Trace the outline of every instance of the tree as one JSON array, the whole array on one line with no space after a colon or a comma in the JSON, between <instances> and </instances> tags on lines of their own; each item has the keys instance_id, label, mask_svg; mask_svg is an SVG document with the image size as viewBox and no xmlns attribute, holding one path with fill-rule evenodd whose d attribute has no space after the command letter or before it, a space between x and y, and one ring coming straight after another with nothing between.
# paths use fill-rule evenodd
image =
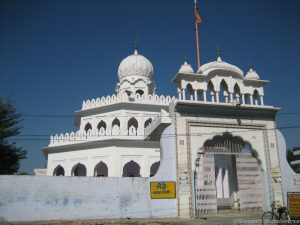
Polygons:
<instances>
[{"instance_id":1,"label":"tree","mask_svg":"<svg viewBox=\"0 0 300 225\"><path fill-rule=\"evenodd\" d=\"M16 147L16 143L8 139L11 137L19 134L21 129L18 125L20 121L21 114L17 112L9 99L4 99L0 97L0 174L13 174L17 172L19 168L20 164L20 160L25 159L26 157L26 151L21 148L23 147Z\"/></svg>"}]
</instances>

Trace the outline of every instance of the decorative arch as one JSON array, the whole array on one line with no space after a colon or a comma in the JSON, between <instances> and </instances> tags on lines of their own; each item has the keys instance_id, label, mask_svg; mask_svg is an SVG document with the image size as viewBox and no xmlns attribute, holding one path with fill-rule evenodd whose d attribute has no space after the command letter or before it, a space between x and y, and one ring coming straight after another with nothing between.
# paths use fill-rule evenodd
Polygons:
<instances>
[{"instance_id":1,"label":"decorative arch","mask_svg":"<svg viewBox=\"0 0 300 225\"><path fill-rule=\"evenodd\" d=\"M257 90L254 90L253 95L253 104L255 105L259 105L259 95Z\"/></svg>"},{"instance_id":2,"label":"decorative arch","mask_svg":"<svg viewBox=\"0 0 300 225\"><path fill-rule=\"evenodd\" d=\"M65 171L63 167L61 165L57 165L59 166L56 166L53 172L53 176L64 176L65 175Z\"/></svg>"},{"instance_id":3,"label":"decorative arch","mask_svg":"<svg viewBox=\"0 0 300 225\"><path fill-rule=\"evenodd\" d=\"M156 174L158 170L160 165L160 161L153 163L150 168L150 177L152 177Z\"/></svg>"},{"instance_id":4,"label":"decorative arch","mask_svg":"<svg viewBox=\"0 0 300 225\"><path fill-rule=\"evenodd\" d=\"M106 123L102 120L98 123L97 128L99 130L102 128L104 128L105 131L107 126Z\"/></svg>"},{"instance_id":5,"label":"decorative arch","mask_svg":"<svg viewBox=\"0 0 300 225\"><path fill-rule=\"evenodd\" d=\"M71 173L72 176L86 176L87 171L85 165L81 164L82 163L77 163L77 164L73 166Z\"/></svg>"},{"instance_id":6,"label":"decorative arch","mask_svg":"<svg viewBox=\"0 0 300 225\"><path fill-rule=\"evenodd\" d=\"M208 87L210 99L208 99L212 102L215 102L216 101L215 97L216 95L215 88L211 80L210 80L208 84Z\"/></svg>"},{"instance_id":7,"label":"decorative arch","mask_svg":"<svg viewBox=\"0 0 300 225\"><path fill-rule=\"evenodd\" d=\"M94 171L94 176L101 177L107 177L108 175L108 168L106 164L103 162L101 161L95 166Z\"/></svg>"},{"instance_id":8,"label":"decorative arch","mask_svg":"<svg viewBox=\"0 0 300 225\"><path fill-rule=\"evenodd\" d=\"M224 79L223 79L220 84L220 90L219 101L222 102L228 103L229 101L229 92L228 85Z\"/></svg>"},{"instance_id":9,"label":"decorative arch","mask_svg":"<svg viewBox=\"0 0 300 225\"><path fill-rule=\"evenodd\" d=\"M138 121L133 117L129 119L127 125L127 127L129 135L137 135L138 123Z\"/></svg>"},{"instance_id":10,"label":"decorative arch","mask_svg":"<svg viewBox=\"0 0 300 225\"><path fill-rule=\"evenodd\" d=\"M234 87L234 96L233 96L235 101L236 101L237 104L240 104L241 102L241 90L237 82Z\"/></svg>"},{"instance_id":11,"label":"decorative arch","mask_svg":"<svg viewBox=\"0 0 300 225\"><path fill-rule=\"evenodd\" d=\"M123 168L123 173L122 177L141 177L140 172L140 168L141 168L139 164L132 160L131 161L125 164Z\"/></svg>"},{"instance_id":12,"label":"decorative arch","mask_svg":"<svg viewBox=\"0 0 300 225\"><path fill-rule=\"evenodd\" d=\"M92 130L92 126L89 122L85 125L84 129L87 133L89 130Z\"/></svg>"},{"instance_id":13,"label":"decorative arch","mask_svg":"<svg viewBox=\"0 0 300 225\"><path fill-rule=\"evenodd\" d=\"M144 95L144 91L139 89L139 90L136 91L136 94L139 94L140 96Z\"/></svg>"},{"instance_id":14,"label":"decorative arch","mask_svg":"<svg viewBox=\"0 0 300 225\"><path fill-rule=\"evenodd\" d=\"M120 120L116 118L112 121L112 135L119 135L120 133Z\"/></svg>"},{"instance_id":15,"label":"decorative arch","mask_svg":"<svg viewBox=\"0 0 300 225\"><path fill-rule=\"evenodd\" d=\"M260 211L262 206L263 190L261 184L263 174L261 171L261 164L256 151L252 148L251 144L245 141L241 137L232 135L231 133L226 132L221 135L217 135L205 142L203 146L199 151L195 163L195 184L196 214L198 215L208 211L213 212L217 212L223 209L231 209L243 211ZM214 190L214 194L208 199L204 198L207 194L206 189ZM253 204L249 205L249 196L251 195L251 203Z\"/></svg>"},{"instance_id":16,"label":"decorative arch","mask_svg":"<svg viewBox=\"0 0 300 225\"><path fill-rule=\"evenodd\" d=\"M190 100L194 100L194 92L193 87L189 82L186 87L187 93L187 98L185 99Z\"/></svg>"},{"instance_id":17,"label":"decorative arch","mask_svg":"<svg viewBox=\"0 0 300 225\"><path fill-rule=\"evenodd\" d=\"M102 120L98 123L97 128L100 135L105 135L106 134L106 130L107 126L105 122Z\"/></svg>"},{"instance_id":18,"label":"decorative arch","mask_svg":"<svg viewBox=\"0 0 300 225\"><path fill-rule=\"evenodd\" d=\"M150 118L146 120L144 124L144 128L145 128L152 123L152 118Z\"/></svg>"}]
</instances>

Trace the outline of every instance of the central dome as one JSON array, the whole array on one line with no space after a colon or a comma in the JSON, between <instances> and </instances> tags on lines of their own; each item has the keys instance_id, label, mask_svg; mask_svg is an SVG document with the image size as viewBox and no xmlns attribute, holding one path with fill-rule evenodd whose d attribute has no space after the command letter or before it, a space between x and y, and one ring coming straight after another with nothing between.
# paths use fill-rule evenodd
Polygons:
<instances>
[{"instance_id":1,"label":"central dome","mask_svg":"<svg viewBox=\"0 0 300 225\"><path fill-rule=\"evenodd\" d=\"M120 80L125 77L128 76L133 76L135 75L147 77L151 79L152 79L153 71L153 67L151 63L148 59L143 56L139 54L137 50L135 50L133 55L131 55L122 60L122 61L119 66L118 71L118 75Z\"/></svg>"}]
</instances>

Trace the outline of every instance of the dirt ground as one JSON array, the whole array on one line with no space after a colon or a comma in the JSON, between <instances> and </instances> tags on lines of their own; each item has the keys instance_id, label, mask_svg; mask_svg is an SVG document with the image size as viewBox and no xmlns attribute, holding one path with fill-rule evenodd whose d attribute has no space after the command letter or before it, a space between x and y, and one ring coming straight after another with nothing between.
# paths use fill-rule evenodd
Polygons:
<instances>
[{"instance_id":1,"label":"dirt ground","mask_svg":"<svg viewBox=\"0 0 300 225\"><path fill-rule=\"evenodd\" d=\"M93 220L71 221L44 221L22 222L0 222L1 225L22 225L26 224L31 225L230 225L237 224L235 225L246 224L261 224L260 219L262 213L249 213L245 214L239 213L225 213L223 214L218 214L204 215L200 218L190 219L128 219L122 219L100 220Z\"/></svg>"}]
</instances>

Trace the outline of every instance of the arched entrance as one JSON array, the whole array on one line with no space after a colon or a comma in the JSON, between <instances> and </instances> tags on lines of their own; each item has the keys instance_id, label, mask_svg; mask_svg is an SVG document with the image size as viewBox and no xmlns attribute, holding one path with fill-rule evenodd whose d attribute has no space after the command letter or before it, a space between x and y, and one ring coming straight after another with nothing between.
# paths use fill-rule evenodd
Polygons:
<instances>
[{"instance_id":1,"label":"arched entrance","mask_svg":"<svg viewBox=\"0 0 300 225\"><path fill-rule=\"evenodd\" d=\"M196 216L205 213L215 213L222 210L255 211L261 210L262 206L262 197L263 189L261 183L261 172L259 164L259 160L257 160L255 152L249 143L245 142L242 138L234 136L228 133L224 133L223 135L217 136L205 142L202 148L198 150L195 166L195 210Z\"/></svg>"}]
</instances>

